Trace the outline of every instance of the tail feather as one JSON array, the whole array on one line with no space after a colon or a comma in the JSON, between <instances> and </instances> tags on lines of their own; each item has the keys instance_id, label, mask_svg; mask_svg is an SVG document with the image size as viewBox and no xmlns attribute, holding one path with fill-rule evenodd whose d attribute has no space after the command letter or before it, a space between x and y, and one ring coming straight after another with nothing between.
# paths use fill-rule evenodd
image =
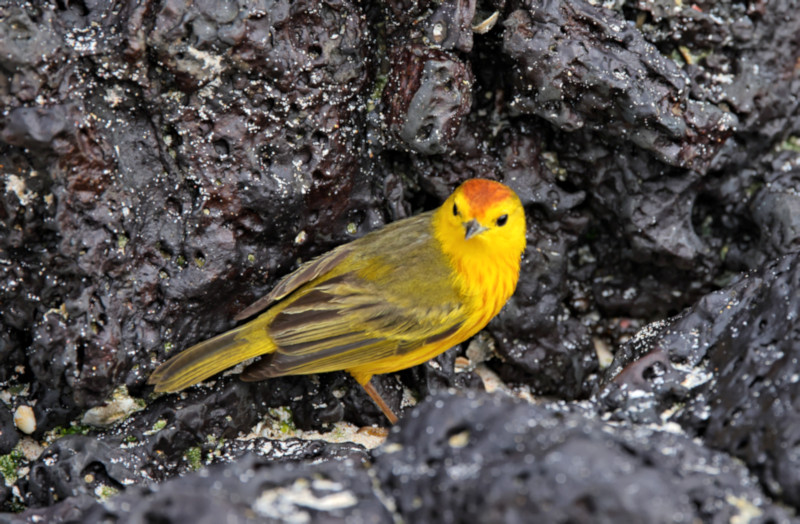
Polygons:
<instances>
[{"instance_id":1,"label":"tail feather","mask_svg":"<svg viewBox=\"0 0 800 524\"><path fill-rule=\"evenodd\" d=\"M263 332L258 336L247 336L254 326L247 324L195 345L168 360L156 369L148 379L148 383L155 386L155 392L175 392L196 384L220 372L251 358L274 351L276 347ZM255 332L250 335L259 335Z\"/></svg>"}]
</instances>

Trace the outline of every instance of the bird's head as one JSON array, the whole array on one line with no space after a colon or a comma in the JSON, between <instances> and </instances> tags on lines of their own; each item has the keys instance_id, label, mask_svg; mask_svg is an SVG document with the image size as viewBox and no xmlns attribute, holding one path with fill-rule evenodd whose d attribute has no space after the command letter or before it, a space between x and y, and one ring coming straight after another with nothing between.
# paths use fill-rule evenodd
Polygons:
<instances>
[{"instance_id":1,"label":"bird's head","mask_svg":"<svg viewBox=\"0 0 800 524\"><path fill-rule=\"evenodd\" d=\"M436 213L436 235L442 243L445 250L452 253L489 251L501 255L520 256L525 247L525 232L526 228L524 208L513 190L501 183L483 179L471 179L466 181L455 190Z\"/></svg>"}]
</instances>

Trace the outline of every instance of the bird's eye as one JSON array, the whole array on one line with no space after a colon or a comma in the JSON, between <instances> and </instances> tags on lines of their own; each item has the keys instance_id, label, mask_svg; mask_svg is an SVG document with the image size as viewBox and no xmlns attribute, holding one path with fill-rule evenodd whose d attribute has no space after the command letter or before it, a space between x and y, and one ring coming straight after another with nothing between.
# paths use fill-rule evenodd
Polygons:
<instances>
[{"instance_id":1,"label":"bird's eye","mask_svg":"<svg viewBox=\"0 0 800 524\"><path fill-rule=\"evenodd\" d=\"M458 216L458 209L456 204L454 202L453 207L453 214L454 216Z\"/></svg>"},{"instance_id":2,"label":"bird's eye","mask_svg":"<svg viewBox=\"0 0 800 524\"><path fill-rule=\"evenodd\" d=\"M506 224L508 219L508 215L504 214L499 217L496 221L497 226L503 227Z\"/></svg>"}]
</instances>

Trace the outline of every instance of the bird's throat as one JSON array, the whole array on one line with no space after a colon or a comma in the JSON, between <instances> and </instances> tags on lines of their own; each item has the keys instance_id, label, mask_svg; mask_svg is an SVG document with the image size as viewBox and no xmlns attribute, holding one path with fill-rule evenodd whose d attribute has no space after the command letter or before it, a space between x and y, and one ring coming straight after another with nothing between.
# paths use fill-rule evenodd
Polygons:
<instances>
[{"instance_id":1,"label":"bird's throat","mask_svg":"<svg viewBox=\"0 0 800 524\"><path fill-rule=\"evenodd\" d=\"M455 285L464 299L479 305L482 315L487 315L489 319L496 315L515 290L519 274L519 260L520 254L513 250L494 249L478 235L468 239L464 239L463 228L453 227L441 212L434 214L433 220L435 237L440 243L442 251L449 259L454 270L453 275Z\"/></svg>"}]
</instances>

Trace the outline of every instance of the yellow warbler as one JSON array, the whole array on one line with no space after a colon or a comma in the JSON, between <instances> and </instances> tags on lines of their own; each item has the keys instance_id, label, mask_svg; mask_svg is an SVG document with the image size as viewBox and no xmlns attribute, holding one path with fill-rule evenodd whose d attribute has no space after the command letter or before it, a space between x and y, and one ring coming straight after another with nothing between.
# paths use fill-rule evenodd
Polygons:
<instances>
[{"instance_id":1,"label":"yellow warbler","mask_svg":"<svg viewBox=\"0 0 800 524\"><path fill-rule=\"evenodd\" d=\"M502 183L474 178L460 185L438 209L390 224L306 263L280 281L271 292L236 316L238 321L270 307L253 321L189 348L161 365L148 379L158 392L181 390L250 358L264 356L244 370L241 377L248 382L272 377L346 370L360 383L393 424L397 418L369 381L373 375L397 371L425 362L477 333L500 311L516 287L525 239L525 214L517 195Z\"/></svg>"}]
</instances>

